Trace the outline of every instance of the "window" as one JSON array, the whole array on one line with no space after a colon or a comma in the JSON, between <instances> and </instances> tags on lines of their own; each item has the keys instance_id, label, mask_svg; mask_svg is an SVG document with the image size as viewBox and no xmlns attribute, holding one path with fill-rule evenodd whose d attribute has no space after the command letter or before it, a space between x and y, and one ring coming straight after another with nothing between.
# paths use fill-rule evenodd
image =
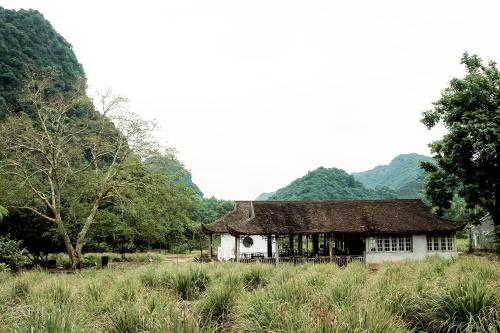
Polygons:
<instances>
[{"instance_id":1,"label":"window","mask_svg":"<svg viewBox=\"0 0 500 333\"><path fill-rule=\"evenodd\" d=\"M370 250L372 252L410 252L413 250L412 241L412 236L375 236L370 238L370 245L371 243Z\"/></svg>"},{"instance_id":2,"label":"window","mask_svg":"<svg viewBox=\"0 0 500 333\"><path fill-rule=\"evenodd\" d=\"M430 251L454 251L454 236L452 235L446 235L444 236L427 236L427 250Z\"/></svg>"},{"instance_id":3,"label":"window","mask_svg":"<svg viewBox=\"0 0 500 333\"><path fill-rule=\"evenodd\" d=\"M376 237L377 243L377 252L383 252L383 238L381 237Z\"/></svg>"},{"instance_id":4,"label":"window","mask_svg":"<svg viewBox=\"0 0 500 333\"><path fill-rule=\"evenodd\" d=\"M253 243L253 241L252 237L248 236L247 236L245 237L244 237L242 242L244 247L247 248L248 248L252 247Z\"/></svg>"},{"instance_id":5,"label":"window","mask_svg":"<svg viewBox=\"0 0 500 333\"><path fill-rule=\"evenodd\" d=\"M390 245L391 241L390 237L385 237L384 240L384 251L386 252L390 252Z\"/></svg>"}]
</instances>

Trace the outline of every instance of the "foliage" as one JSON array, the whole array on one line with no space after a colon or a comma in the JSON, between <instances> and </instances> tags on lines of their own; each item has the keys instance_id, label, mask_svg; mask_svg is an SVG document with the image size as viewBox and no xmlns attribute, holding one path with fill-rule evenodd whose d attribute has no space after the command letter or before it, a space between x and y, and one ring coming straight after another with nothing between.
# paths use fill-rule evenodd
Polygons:
<instances>
[{"instance_id":1,"label":"foliage","mask_svg":"<svg viewBox=\"0 0 500 333\"><path fill-rule=\"evenodd\" d=\"M1 222L3 218L8 215L8 211L7 209L0 205L0 220Z\"/></svg>"},{"instance_id":2,"label":"foliage","mask_svg":"<svg viewBox=\"0 0 500 333\"><path fill-rule=\"evenodd\" d=\"M387 187L382 187L374 189L369 189L341 169L321 167L309 173L301 178L297 179L287 186L279 190L268 199L271 200L345 200L368 199L387 199L396 198L396 193Z\"/></svg>"},{"instance_id":3,"label":"foliage","mask_svg":"<svg viewBox=\"0 0 500 333\"><path fill-rule=\"evenodd\" d=\"M74 268L80 265L82 250L87 243L89 230L95 225L97 213L109 206L130 207L135 198L140 198L143 191L151 187L151 178L140 158L151 152L151 141L148 135L151 125L130 112L124 106L126 99L106 91L99 98L99 104L102 108L101 113L94 112L90 101L84 94L84 87L77 81L71 93L61 93L56 90L54 72L31 72L18 97L24 111L13 114L0 123L1 151L4 162L1 170L13 182L18 184L16 190L7 193L12 206L31 211L55 225L61 236ZM75 117L75 113L83 109L88 110L87 117ZM48 90L52 91L49 96L44 93Z\"/></svg>"},{"instance_id":4,"label":"foliage","mask_svg":"<svg viewBox=\"0 0 500 333\"><path fill-rule=\"evenodd\" d=\"M21 242L13 240L9 238L4 236L0 236L0 262L6 265L9 270L16 271L20 269L25 266L28 262L27 256L27 251L22 247ZM3 270L6 270L5 266Z\"/></svg>"},{"instance_id":5,"label":"foliage","mask_svg":"<svg viewBox=\"0 0 500 333\"><path fill-rule=\"evenodd\" d=\"M0 224L0 235L10 235L11 238L22 242L29 254L29 258L36 264L40 263L47 258L48 253L63 251L65 250L55 226L50 222L34 214L27 211L12 208L10 213Z\"/></svg>"},{"instance_id":6,"label":"foliage","mask_svg":"<svg viewBox=\"0 0 500 333\"><path fill-rule=\"evenodd\" d=\"M212 197L210 198L204 198L199 200L195 210L193 211L192 216L193 220L198 223L203 224L207 224L211 223L220 217L233 210L234 208L234 202L226 200L218 199Z\"/></svg>"},{"instance_id":7,"label":"foliage","mask_svg":"<svg viewBox=\"0 0 500 333\"><path fill-rule=\"evenodd\" d=\"M465 53L461 61L467 71L463 78L455 78L451 80L448 87L443 91L440 99L435 102L432 110L424 112L422 121L429 129L442 122L448 131L443 138L430 144L431 149L436 164L425 163L421 164L428 173L425 189L426 196L437 209L438 213L443 213L444 209L449 208L456 193L464 199L468 210L483 210L490 213L496 226L500 225L500 200L499 196L500 182L500 72L493 61L486 66L478 56Z\"/></svg>"},{"instance_id":8,"label":"foliage","mask_svg":"<svg viewBox=\"0 0 500 333\"><path fill-rule=\"evenodd\" d=\"M370 188L374 188L378 186L386 186L396 191L398 198L417 198L421 197L425 176L425 172L420 167L420 162L432 162L432 158L414 153L409 154L402 154L397 156L387 165L381 165L367 171L352 174L354 178Z\"/></svg>"},{"instance_id":9,"label":"foliage","mask_svg":"<svg viewBox=\"0 0 500 333\"><path fill-rule=\"evenodd\" d=\"M17 94L23 80L27 64L39 69L45 67L53 67L57 69L56 88L61 91L66 91L71 88L71 84L76 78L84 76L83 68L78 62L70 44L54 30L50 23L37 10L9 10L0 7L0 52L2 59L0 66L0 119L6 116L6 108L18 110Z\"/></svg>"}]
</instances>

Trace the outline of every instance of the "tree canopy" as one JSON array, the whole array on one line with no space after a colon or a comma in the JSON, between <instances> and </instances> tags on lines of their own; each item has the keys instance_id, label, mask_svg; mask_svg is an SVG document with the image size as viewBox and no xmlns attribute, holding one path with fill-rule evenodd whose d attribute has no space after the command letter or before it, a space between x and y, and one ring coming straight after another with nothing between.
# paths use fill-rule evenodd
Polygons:
<instances>
[{"instance_id":1,"label":"tree canopy","mask_svg":"<svg viewBox=\"0 0 500 333\"><path fill-rule=\"evenodd\" d=\"M433 109L423 113L422 123L430 129L440 123L444 125L448 131L443 138L429 144L436 164L426 163L421 164L428 173L425 188L425 194L430 201L437 209L438 214L451 206L453 198L457 195L465 200L466 208L470 211L483 211L491 214L495 226L500 226L500 163L499 159L500 151L500 73L494 62L489 62L486 66L479 56L465 53L460 61L465 67L466 72L463 78L453 78L441 94L441 98L434 103Z\"/></svg>"}]
</instances>

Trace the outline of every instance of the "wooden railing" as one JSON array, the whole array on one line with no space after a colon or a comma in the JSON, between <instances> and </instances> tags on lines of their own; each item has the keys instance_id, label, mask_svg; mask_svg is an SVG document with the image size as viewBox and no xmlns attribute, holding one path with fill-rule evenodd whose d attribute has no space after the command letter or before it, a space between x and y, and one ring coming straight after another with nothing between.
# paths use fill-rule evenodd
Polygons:
<instances>
[{"instance_id":1,"label":"wooden railing","mask_svg":"<svg viewBox=\"0 0 500 333\"><path fill-rule=\"evenodd\" d=\"M345 266L350 263L354 262L358 262L365 263L365 256L361 255L344 255L340 256L333 256L330 260L330 257L314 257L310 258L302 257L287 257L279 258L278 263L299 264L304 264L308 263L312 264L329 263L334 263L340 266ZM276 258L267 258L240 258L239 262L244 263L264 263L275 264L277 263Z\"/></svg>"}]
</instances>

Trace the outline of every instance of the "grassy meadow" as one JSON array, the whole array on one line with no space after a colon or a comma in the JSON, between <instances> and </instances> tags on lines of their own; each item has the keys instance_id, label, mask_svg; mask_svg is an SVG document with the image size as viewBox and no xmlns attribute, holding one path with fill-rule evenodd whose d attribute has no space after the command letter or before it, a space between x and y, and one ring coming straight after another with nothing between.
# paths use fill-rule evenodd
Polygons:
<instances>
[{"instance_id":1,"label":"grassy meadow","mask_svg":"<svg viewBox=\"0 0 500 333\"><path fill-rule=\"evenodd\" d=\"M0 275L0 332L265 332L483 332L500 332L500 263L497 257L484 257L466 255L450 262L433 257L421 262L387 263L371 270L358 263L342 268L330 264L293 266L284 264L277 267L269 265L173 263L153 262L148 264L112 267L108 269L87 269L74 274L51 274L41 271L28 271L13 275L5 273Z\"/></svg>"}]
</instances>

